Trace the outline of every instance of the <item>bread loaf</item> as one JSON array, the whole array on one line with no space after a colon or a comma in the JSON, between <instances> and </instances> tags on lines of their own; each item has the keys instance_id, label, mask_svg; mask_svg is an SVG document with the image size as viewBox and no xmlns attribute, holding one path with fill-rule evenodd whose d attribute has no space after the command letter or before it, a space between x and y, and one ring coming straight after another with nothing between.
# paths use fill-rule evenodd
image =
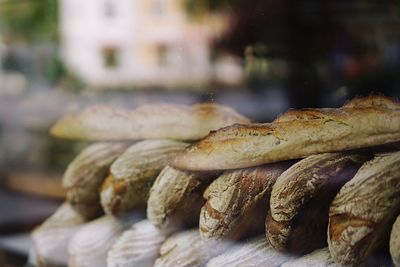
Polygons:
<instances>
[{"instance_id":1,"label":"bread loaf","mask_svg":"<svg viewBox=\"0 0 400 267\"><path fill-rule=\"evenodd\" d=\"M101 213L101 209L99 193L100 188L103 181L108 175L110 166L114 160L128 148L128 144L120 142L112 142L110 143L96 143L89 146L82 151L68 166L63 178L63 186L67 188L67 200L81 215L88 219L90 219Z\"/></svg>"},{"instance_id":2,"label":"bread loaf","mask_svg":"<svg viewBox=\"0 0 400 267\"><path fill-rule=\"evenodd\" d=\"M128 148L112 165L110 170L111 174L104 182L100 192L101 201L104 211L108 214L119 214L128 212L135 208L145 207L147 202L149 191L155 179L160 172L169 162L176 153L183 150L187 144L182 142L167 140L145 140L137 143Z\"/></svg>"},{"instance_id":3,"label":"bread loaf","mask_svg":"<svg viewBox=\"0 0 400 267\"><path fill-rule=\"evenodd\" d=\"M280 175L273 187L270 202L270 212L267 218L266 225L266 234L272 246L278 250L297 254L301 254L310 252L317 248L326 246L327 235L328 215L329 207L333 199L341 187L352 178L360 167L370 157L358 154L336 153L326 153L317 155L310 156L298 162Z\"/></svg>"},{"instance_id":4,"label":"bread loaf","mask_svg":"<svg viewBox=\"0 0 400 267\"><path fill-rule=\"evenodd\" d=\"M32 232L32 238L34 249L38 264L41 267L51 267L65 265L68 263L68 245L70 240L81 227L86 220L67 203L63 203L56 211L53 215L46 220L37 228Z\"/></svg>"},{"instance_id":5,"label":"bread loaf","mask_svg":"<svg viewBox=\"0 0 400 267\"><path fill-rule=\"evenodd\" d=\"M191 106L168 104L149 104L137 108L133 110L127 110L98 105L86 109L79 113L62 118L53 125L50 131L53 136L70 139L91 140L113 140L136 139L163 139L186 140L196 140L208 134L210 130L215 130L234 123L240 123L244 124L249 123L248 119L229 108L221 105L213 104L199 104Z\"/></svg>"},{"instance_id":6,"label":"bread loaf","mask_svg":"<svg viewBox=\"0 0 400 267\"><path fill-rule=\"evenodd\" d=\"M117 238L118 238L126 226L122 221L110 216L105 216L88 223L79 230L70 241L68 250L69 254L69 262L68 267L107 267L106 259L108 251Z\"/></svg>"},{"instance_id":7,"label":"bread loaf","mask_svg":"<svg viewBox=\"0 0 400 267\"><path fill-rule=\"evenodd\" d=\"M144 220L134 224L127 230L125 230L112 246L108 253L107 260L107 267L129 267L133 266L144 267L152 267L159 254L159 250L162 243L166 238L168 233L167 231L163 231L156 227L148 220Z\"/></svg>"},{"instance_id":8,"label":"bread loaf","mask_svg":"<svg viewBox=\"0 0 400 267\"><path fill-rule=\"evenodd\" d=\"M285 263L280 266L282 267L338 267L341 265L336 264L332 258L327 247L326 247L314 251L297 259L294 259Z\"/></svg>"},{"instance_id":9,"label":"bread loaf","mask_svg":"<svg viewBox=\"0 0 400 267\"><path fill-rule=\"evenodd\" d=\"M204 203L203 193L206 188L211 182L215 178L216 174L206 173L197 173L185 171L181 171L168 166L166 166L156 179L150 191L147 207L147 216L156 226L163 228L174 228L176 229L192 227L198 225L200 210Z\"/></svg>"},{"instance_id":10,"label":"bread loaf","mask_svg":"<svg viewBox=\"0 0 400 267\"><path fill-rule=\"evenodd\" d=\"M393 225L390 238L390 252L392 259L393 262L396 267L399 267L400 265L400 214Z\"/></svg>"},{"instance_id":11,"label":"bread loaf","mask_svg":"<svg viewBox=\"0 0 400 267\"><path fill-rule=\"evenodd\" d=\"M178 168L189 170L210 170L231 169L248 167L285 160L305 157L314 154L347 150L386 144L400 141L400 104L392 100L380 98L374 102L372 97L365 99L358 99L339 109L311 109L295 110L287 112L272 123L228 126L212 133L198 142L190 146L179 156L175 159L173 165Z\"/></svg>"},{"instance_id":12,"label":"bread loaf","mask_svg":"<svg viewBox=\"0 0 400 267\"><path fill-rule=\"evenodd\" d=\"M199 224L201 236L206 239L224 239L237 240L252 234L261 234L264 230L264 223L272 187L279 175L289 167L293 163L289 162L281 162L252 168L229 171L225 172L212 183L205 191L204 197L207 201L201 210Z\"/></svg>"},{"instance_id":13,"label":"bread loaf","mask_svg":"<svg viewBox=\"0 0 400 267\"><path fill-rule=\"evenodd\" d=\"M224 243L208 242L201 239L197 228L177 233L168 238L162 245L160 249L160 257L156 261L154 267L202 267L211 258L223 252L226 247Z\"/></svg>"},{"instance_id":14,"label":"bread loaf","mask_svg":"<svg viewBox=\"0 0 400 267\"><path fill-rule=\"evenodd\" d=\"M220 255L213 258L207 263L206 267L231 267L260 266L277 267L291 258L287 255L276 251L268 244L268 242L264 235L255 238L244 243L238 243L235 247Z\"/></svg>"},{"instance_id":15,"label":"bread loaf","mask_svg":"<svg viewBox=\"0 0 400 267\"><path fill-rule=\"evenodd\" d=\"M333 201L329 213L328 241L330 253L337 263L345 265L358 265L364 262L380 247L389 244L390 228L394 221L396 216L400 213L400 151L392 153L378 155L372 160L365 163L359 170L353 179L352 179L343 186Z\"/></svg>"}]
</instances>

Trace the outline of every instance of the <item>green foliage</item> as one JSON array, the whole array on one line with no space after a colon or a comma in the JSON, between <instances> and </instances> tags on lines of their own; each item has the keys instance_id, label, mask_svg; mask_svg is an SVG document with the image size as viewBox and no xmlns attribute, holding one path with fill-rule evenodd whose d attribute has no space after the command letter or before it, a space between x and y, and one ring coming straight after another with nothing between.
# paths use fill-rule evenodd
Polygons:
<instances>
[{"instance_id":1,"label":"green foliage","mask_svg":"<svg viewBox=\"0 0 400 267\"><path fill-rule=\"evenodd\" d=\"M0 3L0 23L5 33L9 38L23 40L23 41L42 40L57 40L58 0L2 0Z\"/></svg>"}]
</instances>

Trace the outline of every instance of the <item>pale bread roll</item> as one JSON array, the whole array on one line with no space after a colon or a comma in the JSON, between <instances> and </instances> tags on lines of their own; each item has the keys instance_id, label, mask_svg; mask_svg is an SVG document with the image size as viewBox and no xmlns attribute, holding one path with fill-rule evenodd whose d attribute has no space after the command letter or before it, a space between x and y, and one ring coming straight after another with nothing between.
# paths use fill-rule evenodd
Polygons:
<instances>
[{"instance_id":1,"label":"pale bread roll","mask_svg":"<svg viewBox=\"0 0 400 267\"><path fill-rule=\"evenodd\" d=\"M242 267L261 266L276 267L281 266L281 264L289 260L290 256L276 251L269 245L267 240L264 236L260 236L243 243L236 244L233 248L222 254L213 258L207 263L206 267Z\"/></svg>"},{"instance_id":2,"label":"pale bread roll","mask_svg":"<svg viewBox=\"0 0 400 267\"><path fill-rule=\"evenodd\" d=\"M336 263L346 265L358 265L367 261L378 249L389 244L390 229L396 217L400 212L400 151L396 152L376 155L374 159L365 163L353 178L343 186L333 201L329 213L328 242L330 252Z\"/></svg>"},{"instance_id":3,"label":"pale bread roll","mask_svg":"<svg viewBox=\"0 0 400 267\"><path fill-rule=\"evenodd\" d=\"M207 239L223 239L238 240L249 235L259 234L264 231L265 219L268 209L270 196L272 187L279 175L287 169L293 162L281 162L252 168L235 170L225 172L213 182L205 191L204 197L207 201L201 210L199 225L201 237Z\"/></svg>"},{"instance_id":4,"label":"pale bread roll","mask_svg":"<svg viewBox=\"0 0 400 267\"><path fill-rule=\"evenodd\" d=\"M266 223L266 234L272 246L278 250L298 254L308 253L318 248L327 246L326 242L327 238L328 215L329 207L333 199L342 186L353 177L362 164L371 157L366 155L343 153L327 153L310 156L296 163L280 175L273 187L270 202L270 211Z\"/></svg>"},{"instance_id":5,"label":"pale bread roll","mask_svg":"<svg viewBox=\"0 0 400 267\"><path fill-rule=\"evenodd\" d=\"M82 226L86 220L67 203L63 203L55 212L54 214L47 219L38 227L32 232L32 239L36 258L39 266L42 267L50 267L64 265L68 264L68 245L70 240Z\"/></svg>"},{"instance_id":6,"label":"pale bread roll","mask_svg":"<svg viewBox=\"0 0 400 267\"><path fill-rule=\"evenodd\" d=\"M208 134L210 130L215 130L236 123L240 123L245 124L250 122L247 118L239 114L232 109L221 105L209 103L204 103L191 106L172 104L150 104L141 106L133 110L129 110L100 105L90 107L76 114L63 117L53 125L50 131L53 136L70 139L90 140L159 139L190 140L196 140L201 138Z\"/></svg>"},{"instance_id":7,"label":"pale bread roll","mask_svg":"<svg viewBox=\"0 0 400 267\"><path fill-rule=\"evenodd\" d=\"M167 165L156 179L151 189L147 205L147 218L160 228L173 228L175 229L188 228L198 225L200 210L204 203L203 193L206 188L217 175L214 173L197 173L177 170Z\"/></svg>"},{"instance_id":8,"label":"pale bread roll","mask_svg":"<svg viewBox=\"0 0 400 267\"><path fill-rule=\"evenodd\" d=\"M109 169L113 161L125 151L129 147L129 143L115 142L108 143L104 142L102 143L95 143L89 146L79 153L75 158L68 166L64 174L63 181L63 185L67 190L67 200L72 206L75 209L86 218L90 219L101 213L101 209L99 191L102 183L109 173Z\"/></svg>"},{"instance_id":9,"label":"pale bread roll","mask_svg":"<svg viewBox=\"0 0 400 267\"><path fill-rule=\"evenodd\" d=\"M190 146L179 156L173 161L173 166L181 169L192 170L212 170L231 169L248 167L285 160L305 157L314 154L355 149L386 144L400 141L400 106L398 102L387 98L380 97L374 101L374 97L368 97L364 99L357 99L338 109L307 109L290 111L281 116L272 123L230 126L211 133L200 141Z\"/></svg>"},{"instance_id":10,"label":"pale bread roll","mask_svg":"<svg viewBox=\"0 0 400 267\"><path fill-rule=\"evenodd\" d=\"M390 238L390 252L392 259L393 262L396 267L399 267L400 265L400 216L398 216L394 224L393 225Z\"/></svg>"},{"instance_id":11,"label":"pale bread roll","mask_svg":"<svg viewBox=\"0 0 400 267\"><path fill-rule=\"evenodd\" d=\"M103 183L100 194L101 202L104 211L108 214L120 214L128 212L136 208L141 208L145 207L147 202L149 191L155 179L160 172L178 152L182 151L187 145L186 143L170 140L147 140L136 143L128 148L111 166L110 175Z\"/></svg>"},{"instance_id":12,"label":"pale bread roll","mask_svg":"<svg viewBox=\"0 0 400 267\"><path fill-rule=\"evenodd\" d=\"M297 259L292 260L284 263L280 266L283 267L340 267L340 265L336 264L332 258L330 254L329 249L326 247L314 251Z\"/></svg>"}]
</instances>

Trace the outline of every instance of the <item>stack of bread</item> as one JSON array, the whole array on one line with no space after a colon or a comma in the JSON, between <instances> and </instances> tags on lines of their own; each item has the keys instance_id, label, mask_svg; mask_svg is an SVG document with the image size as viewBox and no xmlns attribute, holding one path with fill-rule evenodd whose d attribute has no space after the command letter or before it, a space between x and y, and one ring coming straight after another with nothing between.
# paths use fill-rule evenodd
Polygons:
<instances>
[{"instance_id":1,"label":"stack of bread","mask_svg":"<svg viewBox=\"0 0 400 267\"><path fill-rule=\"evenodd\" d=\"M363 265L400 266L400 133L400 102L381 96L370 96L349 101L342 108L289 110L271 123L251 123L249 119L226 107L214 104L184 105L146 105L133 110L124 110L101 106L96 106L59 120L50 131L56 137L94 141L91 145L82 151L68 167L63 178L63 184L68 190L66 201L57 212L32 233L39 266L101 267L158 266L355 266Z\"/></svg>"}]
</instances>

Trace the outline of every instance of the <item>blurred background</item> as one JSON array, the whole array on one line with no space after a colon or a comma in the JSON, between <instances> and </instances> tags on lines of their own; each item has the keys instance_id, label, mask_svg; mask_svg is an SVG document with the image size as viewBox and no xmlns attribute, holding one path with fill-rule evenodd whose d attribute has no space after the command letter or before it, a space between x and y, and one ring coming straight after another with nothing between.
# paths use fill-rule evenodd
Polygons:
<instances>
[{"instance_id":1,"label":"blurred background","mask_svg":"<svg viewBox=\"0 0 400 267\"><path fill-rule=\"evenodd\" d=\"M256 121L268 122L290 107L338 107L347 99L360 95L367 95L374 92L398 98L400 93L400 2L395 0L377 1L367 0L335 1L302 0L296 1L244 0L0 0L0 266L20 266L25 262L30 244L27 232L53 212L63 198L65 193L60 184L60 178L67 164L85 144L54 139L48 136L48 127L59 117L95 103L131 108L148 102L192 103L207 101L229 105Z\"/></svg>"}]
</instances>

